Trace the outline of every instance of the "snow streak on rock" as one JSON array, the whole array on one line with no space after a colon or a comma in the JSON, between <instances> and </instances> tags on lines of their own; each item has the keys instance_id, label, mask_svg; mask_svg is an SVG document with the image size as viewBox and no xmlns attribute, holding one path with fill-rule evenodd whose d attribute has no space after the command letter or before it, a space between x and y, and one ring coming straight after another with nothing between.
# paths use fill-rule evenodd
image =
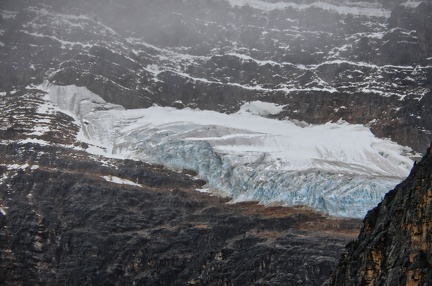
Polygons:
<instances>
[{"instance_id":1,"label":"snow streak on rock","mask_svg":"<svg viewBox=\"0 0 432 286\"><path fill-rule=\"evenodd\" d=\"M97 95L92 93L85 88L73 86L56 86L46 82L38 88L47 91L47 100L79 121L81 128L79 139L86 142L91 146L88 151L106 156L138 159L177 168L193 169L208 182L208 187L215 193L231 197L234 202L254 200L264 204L305 205L335 216L361 217L381 200L384 194L407 176L412 165L410 149L389 141L376 138L367 127L340 122L321 125L310 125L264 118L256 114L276 114L281 107L257 101L245 104L239 112L229 115L212 111L166 108L155 106L147 109L127 110L119 106L107 103Z\"/></svg>"},{"instance_id":2,"label":"snow streak on rock","mask_svg":"<svg viewBox=\"0 0 432 286\"><path fill-rule=\"evenodd\" d=\"M288 2L276 2L276 3L259 0L227 0L233 6L248 6L252 7L256 9L267 11L277 10L292 9L300 11L312 8L320 9L331 12L344 15L368 16L371 17L390 17L390 11L381 8L378 3L357 3L358 6L354 6L350 7L346 2L344 5L337 5L318 1L314 3L308 4L300 4ZM360 4L364 4L365 7L361 7Z\"/></svg>"}]
</instances>

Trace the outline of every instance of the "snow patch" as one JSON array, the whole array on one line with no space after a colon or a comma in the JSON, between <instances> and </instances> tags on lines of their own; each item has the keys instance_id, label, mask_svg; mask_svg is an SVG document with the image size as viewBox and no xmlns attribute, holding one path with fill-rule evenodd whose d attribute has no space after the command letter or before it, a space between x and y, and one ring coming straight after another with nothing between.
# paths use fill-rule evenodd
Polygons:
<instances>
[{"instance_id":1,"label":"snow patch","mask_svg":"<svg viewBox=\"0 0 432 286\"><path fill-rule=\"evenodd\" d=\"M26 139L18 141L18 143L23 144L29 143L38 144L43 146L47 146L51 145L51 143L47 141L35 138L26 138Z\"/></svg>"},{"instance_id":2,"label":"snow patch","mask_svg":"<svg viewBox=\"0 0 432 286\"><path fill-rule=\"evenodd\" d=\"M17 170L21 169L24 170L29 168L31 170L35 170L39 168L39 165L30 165L26 163L26 164L21 165L19 164L11 164L9 165L1 164L1 166L5 166L8 170Z\"/></svg>"},{"instance_id":3,"label":"snow patch","mask_svg":"<svg viewBox=\"0 0 432 286\"><path fill-rule=\"evenodd\" d=\"M238 57L244 61L253 61L257 63L257 64L262 66L263 65L269 64L272 65L280 65L282 64L274 61L268 60L266 61L258 60L249 56L244 54L233 53L229 53L226 55Z\"/></svg>"},{"instance_id":4,"label":"snow patch","mask_svg":"<svg viewBox=\"0 0 432 286\"><path fill-rule=\"evenodd\" d=\"M389 18L391 11L383 9L380 5L369 3L363 7L359 6L338 5L322 2L315 2L311 4L299 4L287 2L267 2L260 0L226 0L233 6L248 6L257 9L265 11L282 10L289 9L304 10L312 8L319 8L327 11L344 15L368 16L373 17L382 17Z\"/></svg>"},{"instance_id":5,"label":"snow patch","mask_svg":"<svg viewBox=\"0 0 432 286\"><path fill-rule=\"evenodd\" d=\"M0 11L0 16L5 20L11 19L15 19L18 14L19 13L15 11L1 10Z\"/></svg>"},{"instance_id":6,"label":"snow patch","mask_svg":"<svg viewBox=\"0 0 432 286\"><path fill-rule=\"evenodd\" d=\"M128 185L142 187L142 185L138 184L126 179L121 178L114 176L103 176L102 178L109 182L116 183L114 184Z\"/></svg>"},{"instance_id":7,"label":"snow patch","mask_svg":"<svg viewBox=\"0 0 432 286\"><path fill-rule=\"evenodd\" d=\"M38 124L43 123L49 123L49 120L36 120L34 121L35 125L33 126L33 130L30 134L29 132L28 135L32 136L41 136L50 131L50 129L48 126L40 125Z\"/></svg>"},{"instance_id":8,"label":"snow patch","mask_svg":"<svg viewBox=\"0 0 432 286\"><path fill-rule=\"evenodd\" d=\"M160 70L158 65L154 64L150 64L152 65L148 65L146 68L146 70L152 73L156 76L163 71L161 70Z\"/></svg>"},{"instance_id":9,"label":"snow patch","mask_svg":"<svg viewBox=\"0 0 432 286\"><path fill-rule=\"evenodd\" d=\"M415 1L409 1L407 2L402 3L399 5L409 8L416 8L423 2Z\"/></svg>"},{"instance_id":10,"label":"snow patch","mask_svg":"<svg viewBox=\"0 0 432 286\"><path fill-rule=\"evenodd\" d=\"M8 178L6 174L7 173L3 173L1 177L0 178L0 185L3 184L4 181ZM2 166L6 166L7 167L6 165L2 165Z\"/></svg>"},{"instance_id":11,"label":"snow patch","mask_svg":"<svg viewBox=\"0 0 432 286\"><path fill-rule=\"evenodd\" d=\"M242 105L237 113L239 114L248 113L255 115L266 116L279 114L283 109L284 106L279 105L272 103L265 102L259 101L252 101L254 102L249 102Z\"/></svg>"},{"instance_id":12,"label":"snow patch","mask_svg":"<svg viewBox=\"0 0 432 286\"><path fill-rule=\"evenodd\" d=\"M75 42L67 41L58 38L54 36L42 34L40 33L30 32L22 30L20 31L24 33L30 35L34 37L45 38L49 38L54 40L60 43L62 49L73 49L71 48L75 45L83 46L82 47L86 48L90 48L94 45L90 43Z\"/></svg>"}]
</instances>

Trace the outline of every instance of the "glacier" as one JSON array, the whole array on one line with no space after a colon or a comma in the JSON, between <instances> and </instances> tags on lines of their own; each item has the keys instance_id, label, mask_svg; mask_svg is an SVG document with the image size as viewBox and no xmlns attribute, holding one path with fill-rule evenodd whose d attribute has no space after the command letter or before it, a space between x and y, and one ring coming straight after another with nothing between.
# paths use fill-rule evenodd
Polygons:
<instances>
[{"instance_id":1,"label":"glacier","mask_svg":"<svg viewBox=\"0 0 432 286\"><path fill-rule=\"evenodd\" d=\"M311 125L299 122L266 118L260 115L274 114L283 107L257 101L245 103L237 113L227 114L204 110L182 109L154 106L149 108L128 110L118 105L108 103L84 87L70 86L58 86L46 81L36 88L46 91L46 106L40 106L40 112L54 109L74 117L81 128L77 139L89 145L88 152L104 156L140 160L177 169L192 169L207 182L206 190L210 193L231 198L231 202L256 201L262 204L274 204L286 206L306 206L333 216L361 218L383 198L384 194L407 176L412 166L411 149L388 140L376 138L366 126L349 124L343 121L318 125Z\"/></svg>"}]
</instances>

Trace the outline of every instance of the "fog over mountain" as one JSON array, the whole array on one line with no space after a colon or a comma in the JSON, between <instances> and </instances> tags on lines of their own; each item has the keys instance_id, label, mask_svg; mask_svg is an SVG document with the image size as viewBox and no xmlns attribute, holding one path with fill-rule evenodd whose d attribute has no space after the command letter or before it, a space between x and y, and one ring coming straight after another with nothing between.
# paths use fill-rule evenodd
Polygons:
<instances>
[{"instance_id":1,"label":"fog over mountain","mask_svg":"<svg viewBox=\"0 0 432 286\"><path fill-rule=\"evenodd\" d=\"M258 100L277 103L285 107L276 117L302 120L311 123L323 123L342 119L351 123L370 124L372 131L379 137L388 137L419 152L424 152L431 138L430 116L428 112L431 76L430 64L431 58L430 26L427 21L431 7L428 3L408 2L398 5L400 1L346 2L322 2L300 1L295 2L255 1L124 1L120 2L93 1L3 1L2 43L8 43L2 49L2 90L8 91L33 83L39 84L46 79L61 85L74 84L85 86L108 101L130 108L146 107L154 104L235 112L246 101Z\"/></svg>"},{"instance_id":2,"label":"fog over mountain","mask_svg":"<svg viewBox=\"0 0 432 286\"><path fill-rule=\"evenodd\" d=\"M432 139L432 3L427 1L381 0L368 1L310 0L38 0L2 0L0 4L0 190L0 260L6 270L0 273L7 285L35 284L140 285L321 285L327 282L345 243L356 236L360 218L381 201L384 195L407 177L414 163L425 151Z\"/></svg>"}]
</instances>

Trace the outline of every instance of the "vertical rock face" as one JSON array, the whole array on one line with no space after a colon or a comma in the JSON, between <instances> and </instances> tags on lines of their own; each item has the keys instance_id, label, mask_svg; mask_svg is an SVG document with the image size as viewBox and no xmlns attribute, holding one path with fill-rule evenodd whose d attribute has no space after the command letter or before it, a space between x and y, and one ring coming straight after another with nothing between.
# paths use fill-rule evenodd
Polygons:
<instances>
[{"instance_id":1,"label":"vertical rock face","mask_svg":"<svg viewBox=\"0 0 432 286\"><path fill-rule=\"evenodd\" d=\"M419 50L418 55L411 54L406 56L414 61L417 56L417 61L422 57L428 57L432 56L432 41L429 36L432 31L432 2L423 2L413 9L409 4L396 6L392 11L391 15L388 21L389 28L394 29L403 29L407 31L415 31L417 36L413 38L417 43L415 44ZM403 52L409 54L408 50Z\"/></svg>"},{"instance_id":2,"label":"vertical rock face","mask_svg":"<svg viewBox=\"0 0 432 286\"><path fill-rule=\"evenodd\" d=\"M418 22L417 31L419 44L423 55L428 57L432 56L432 40L430 36L432 32L432 3L428 2L424 2L419 5L416 11L416 15L418 18Z\"/></svg>"},{"instance_id":3,"label":"vertical rock face","mask_svg":"<svg viewBox=\"0 0 432 286\"><path fill-rule=\"evenodd\" d=\"M421 161L415 165L408 179L388 193L381 204L369 212L364 220L364 225L357 240L352 242L347 246L347 250L341 259L332 279L332 285L430 285L432 278L432 146Z\"/></svg>"}]
</instances>

